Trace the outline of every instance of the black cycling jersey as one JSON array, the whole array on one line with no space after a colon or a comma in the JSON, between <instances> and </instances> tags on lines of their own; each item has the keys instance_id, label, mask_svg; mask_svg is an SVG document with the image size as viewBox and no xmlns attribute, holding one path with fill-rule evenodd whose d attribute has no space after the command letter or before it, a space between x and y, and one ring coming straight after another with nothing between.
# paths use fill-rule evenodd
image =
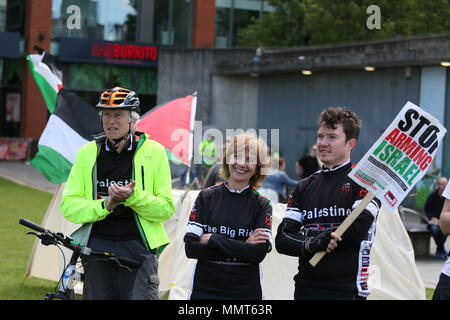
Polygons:
<instances>
[{"instance_id":1,"label":"black cycling jersey","mask_svg":"<svg viewBox=\"0 0 450 320\"><path fill-rule=\"evenodd\" d=\"M189 218L184 239L187 258L198 259L193 277L190 299L262 299L261 273L259 264L271 249L271 245L269 241L263 244L252 244L245 242L255 229L264 228L271 235L272 211L270 201L249 187L241 191L230 190L227 185L224 183L201 191L198 196ZM212 233L207 245L199 242L200 236L204 233Z\"/></svg>"},{"instance_id":2,"label":"black cycling jersey","mask_svg":"<svg viewBox=\"0 0 450 320\"><path fill-rule=\"evenodd\" d=\"M97 199L106 199L108 196L108 189L110 185L115 183L121 186L127 186L132 180L132 169L133 157L136 150L137 142L134 136L130 135L130 138L122 151L119 155L110 144L109 139L103 138L101 142L101 146L97 161ZM120 204L104 219L94 223L91 234L96 237L109 240L126 240L141 239L134 215L134 211L130 208Z\"/></svg>"},{"instance_id":3,"label":"black cycling jersey","mask_svg":"<svg viewBox=\"0 0 450 320\"><path fill-rule=\"evenodd\" d=\"M296 287L296 291L302 288L321 289L325 291L346 292L365 297L370 293L368 286L368 280L370 256L370 250L374 239L376 220L380 205L379 200L375 198L351 225L342 236L342 241L338 242L338 247L328 254L314 267L308 263L312 255L304 249L304 243L308 237L315 236L324 231L335 230L345 219L368 192L347 176L353 166L349 162L331 169L323 169L300 181L290 196L285 215L277 230L276 243L277 252L299 257L299 271L294 278Z\"/></svg>"}]
</instances>

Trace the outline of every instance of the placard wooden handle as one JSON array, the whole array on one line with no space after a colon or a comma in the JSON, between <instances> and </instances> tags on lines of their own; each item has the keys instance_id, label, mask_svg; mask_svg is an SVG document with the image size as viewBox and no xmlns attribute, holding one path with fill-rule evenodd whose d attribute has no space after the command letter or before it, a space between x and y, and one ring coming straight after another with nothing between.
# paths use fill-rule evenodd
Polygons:
<instances>
[{"instance_id":1,"label":"placard wooden handle","mask_svg":"<svg viewBox=\"0 0 450 320\"><path fill-rule=\"evenodd\" d=\"M361 213L373 199L375 195L369 192L363 199L355 208L350 214L336 230L335 233L341 236ZM314 268L320 260L324 257L327 252L325 251L320 251L315 254L309 261L309 262Z\"/></svg>"}]
</instances>

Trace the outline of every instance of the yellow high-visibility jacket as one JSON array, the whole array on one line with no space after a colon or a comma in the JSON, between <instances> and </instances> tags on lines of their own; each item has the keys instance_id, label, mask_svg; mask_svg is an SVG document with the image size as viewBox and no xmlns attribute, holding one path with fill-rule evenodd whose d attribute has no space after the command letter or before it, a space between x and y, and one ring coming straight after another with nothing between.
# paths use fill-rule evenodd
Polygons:
<instances>
[{"instance_id":1,"label":"yellow high-visibility jacket","mask_svg":"<svg viewBox=\"0 0 450 320\"><path fill-rule=\"evenodd\" d=\"M139 138L133 161L132 179L136 182L134 190L130 197L123 202L124 205L130 207L134 212L136 222L144 243L149 250L162 247L170 242L161 222L168 220L174 214L174 206L172 194L172 187L169 163L163 146L149 138L147 134L143 134ZM63 215L67 220L77 224L83 224L83 226L72 234L72 238L77 242L83 245L87 245L92 227L92 223L106 218L112 211L107 211L103 199L97 199L97 167L96 160L100 150L100 143L105 139L100 139L89 142L77 152L76 158L65 187L60 208Z\"/></svg>"}]
</instances>

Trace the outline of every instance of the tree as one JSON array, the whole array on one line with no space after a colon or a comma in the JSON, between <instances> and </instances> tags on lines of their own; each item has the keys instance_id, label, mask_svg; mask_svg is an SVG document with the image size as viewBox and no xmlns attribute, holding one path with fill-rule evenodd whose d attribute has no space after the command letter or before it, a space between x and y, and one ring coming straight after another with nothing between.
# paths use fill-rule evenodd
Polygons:
<instances>
[{"instance_id":1,"label":"tree","mask_svg":"<svg viewBox=\"0 0 450 320\"><path fill-rule=\"evenodd\" d=\"M240 30L238 37L238 46L256 46L273 47L330 44L359 41L363 41L435 34L450 33L450 5L448 0L425 1L421 0L398 0L394 1L384 0L342 0L338 1L332 0L268 0L276 11L268 13L245 29ZM367 12L367 8L375 3L380 9L381 29L367 29L366 23L371 14Z\"/></svg>"},{"instance_id":2,"label":"tree","mask_svg":"<svg viewBox=\"0 0 450 320\"><path fill-rule=\"evenodd\" d=\"M301 45L308 41L304 39L303 25L304 23L304 7L301 0L269 0L270 5L274 7L275 11L264 14L261 19L254 19L252 24L245 28L239 30L237 42L238 46L248 46L252 47L264 46L269 47L280 46L278 47L286 46Z\"/></svg>"}]
</instances>

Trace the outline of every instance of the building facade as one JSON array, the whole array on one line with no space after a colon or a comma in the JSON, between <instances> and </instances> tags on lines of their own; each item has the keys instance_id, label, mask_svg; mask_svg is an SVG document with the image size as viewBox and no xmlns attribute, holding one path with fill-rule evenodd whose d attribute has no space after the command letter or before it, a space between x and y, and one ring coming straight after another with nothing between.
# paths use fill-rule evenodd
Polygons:
<instances>
[{"instance_id":1,"label":"building facade","mask_svg":"<svg viewBox=\"0 0 450 320\"><path fill-rule=\"evenodd\" d=\"M156 105L198 91L197 120L201 120L205 128L217 128L223 131L234 128L279 129L279 151L287 159L289 175L294 176L294 163L315 141L316 121L321 109L333 105L344 105L354 110L362 117L364 125L360 141L352 156L357 162L407 101L411 101L433 114L448 128L450 123L450 74L446 62L450 61L450 35L442 36L334 46L323 46L285 49L235 48L238 30L272 9L266 0L76 0L0 0L0 137L17 137L38 140L47 122L49 114L26 62L25 55L35 53L35 45L55 55L64 74L63 83L66 88L73 90L94 106L102 90L118 85L134 89L141 98L144 112ZM447 136L436 158L436 165L444 175L450 176L450 140Z\"/></svg>"},{"instance_id":2,"label":"building facade","mask_svg":"<svg viewBox=\"0 0 450 320\"><path fill-rule=\"evenodd\" d=\"M159 49L164 47L197 48L230 47L235 46L237 29L249 24L252 18L259 18L263 12L272 10L266 0L43 0L0 0L0 40L2 44L0 51L0 137L17 137L39 139L49 116L39 91L31 75L25 56L36 52L35 45L53 54L57 59L63 72L63 83L66 88L73 90L91 104L95 103L103 89L118 85L134 89L138 93L145 111L155 106L157 99Z\"/></svg>"},{"instance_id":3,"label":"building facade","mask_svg":"<svg viewBox=\"0 0 450 320\"><path fill-rule=\"evenodd\" d=\"M334 46L324 46L282 49L187 49L165 48L161 50L158 92L158 100L164 101L171 96L177 96L194 90L199 92L198 119L203 121L204 126L219 128L225 137L226 130L231 128L279 130L279 151L287 161L287 172L295 177L295 160L306 154L316 139L316 125L320 112L328 106L345 106L355 111L363 121L363 127L358 144L352 154L352 159L355 163L363 156L408 101L418 105L436 117L446 128L450 128L450 73L448 69L450 58L450 35L405 39ZM435 166L442 175L450 176L450 139L447 135L436 157ZM181 75L176 74L179 69L187 70Z\"/></svg>"}]
</instances>

